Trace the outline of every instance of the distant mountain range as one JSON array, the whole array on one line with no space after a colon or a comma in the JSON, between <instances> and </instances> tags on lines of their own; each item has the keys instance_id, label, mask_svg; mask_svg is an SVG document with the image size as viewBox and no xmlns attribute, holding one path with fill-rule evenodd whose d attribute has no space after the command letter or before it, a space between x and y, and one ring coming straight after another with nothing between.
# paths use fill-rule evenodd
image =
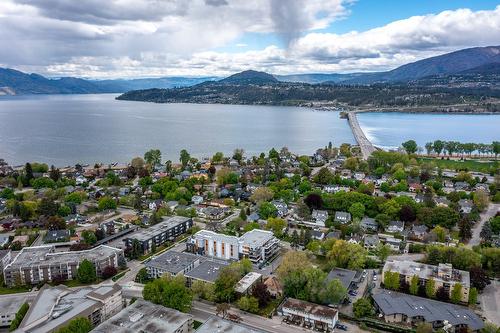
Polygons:
<instances>
[{"instance_id":1,"label":"distant mountain range","mask_svg":"<svg viewBox=\"0 0 500 333\"><path fill-rule=\"evenodd\" d=\"M215 77L175 77L132 79L98 80L91 80L69 77L65 77L56 79L52 79L36 74L28 74L12 69L4 68L0 68L0 95L49 94L76 94L99 93L120 93L132 90L155 88L169 88L191 86L203 82L219 79Z\"/></svg>"},{"instance_id":2,"label":"distant mountain range","mask_svg":"<svg viewBox=\"0 0 500 333\"><path fill-rule=\"evenodd\" d=\"M500 60L500 46L491 46L465 49L422 60L404 65L390 71L383 72L340 74L322 74L272 75L264 72L246 71L222 79L215 77L171 77L142 79L90 80L68 77L56 79L49 79L37 74L28 74L12 69L0 68L0 94L61 94L84 93L119 93L133 90L181 88L216 82L220 85L269 85L287 82L317 84L321 83L354 85L359 84L373 84L384 83L389 84L415 82L427 83L439 81L441 85L447 83L448 77L458 75L463 80L477 82L477 77L486 75L492 76L488 84L497 80L499 74Z\"/></svg>"}]
</instances>

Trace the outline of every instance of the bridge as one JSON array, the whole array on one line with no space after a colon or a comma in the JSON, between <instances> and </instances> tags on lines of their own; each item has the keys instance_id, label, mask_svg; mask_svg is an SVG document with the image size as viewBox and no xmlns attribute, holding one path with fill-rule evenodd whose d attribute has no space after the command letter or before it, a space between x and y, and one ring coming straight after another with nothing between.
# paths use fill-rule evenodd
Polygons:
<instances>
[{"instance_id":1,"label":"bridge","mask_svg":"<svg viewBox=\"0 0 500 333\"><path fill-rule=\"evenodd\" d=\"M375 148L365 135L361 128L357 119L356 112L348 112L347 115L348 121L354 136L357 143L360 147L362 155L365 160L376 150Z\"/></svg>"}]
</instances>

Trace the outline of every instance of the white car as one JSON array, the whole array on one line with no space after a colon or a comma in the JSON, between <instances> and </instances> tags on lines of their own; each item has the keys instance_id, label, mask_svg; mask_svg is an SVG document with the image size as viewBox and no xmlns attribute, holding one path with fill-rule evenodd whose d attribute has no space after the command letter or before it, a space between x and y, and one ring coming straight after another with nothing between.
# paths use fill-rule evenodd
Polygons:
<instances>
[{"instance_id":1,"label":"white car","mask_svg":"<svg viewBox=\"0 0 500 333\"><path fill-rule=\"evenodd\" d=\"M373 277L373 281L377 281L377 275L374 275Z\"/></svg>"}]
</instances>

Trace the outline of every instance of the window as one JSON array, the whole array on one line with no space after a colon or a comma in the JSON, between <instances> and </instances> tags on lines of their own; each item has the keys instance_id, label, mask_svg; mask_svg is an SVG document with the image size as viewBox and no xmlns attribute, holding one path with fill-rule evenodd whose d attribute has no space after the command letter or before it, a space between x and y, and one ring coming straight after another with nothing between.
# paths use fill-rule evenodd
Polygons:
<instances>
[{"instance_id":1,"label":"window","mask_svg":"<svg viewBox=\"0 0 500 333\"><path fill-rule=\"evenodd\" d=\"M230 248L230 256L233 257L234 255L233 249L233 245L231 243Z\"/></svg>"},{"instance_id":2,"label":"window","mask_svg":"<svg viewBox=\"0 0 500 333\"><path fill-rule=\"evenodd\" d=\"M223 241L221 245L222 253L223 258L225 255L225 245Z\"/></svg>"}]
</instances>

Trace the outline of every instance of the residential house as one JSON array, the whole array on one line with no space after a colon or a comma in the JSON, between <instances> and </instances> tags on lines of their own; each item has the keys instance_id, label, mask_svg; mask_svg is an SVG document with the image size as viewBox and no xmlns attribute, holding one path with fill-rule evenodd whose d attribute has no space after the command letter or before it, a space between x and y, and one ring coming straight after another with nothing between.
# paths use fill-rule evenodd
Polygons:
<instances>
[{"instance_id":1,"label":"residential house","mask_svg":"<svg viewBox=\"0 0 500 333\"><path fill-rule=\"evenodd\" d=\"M325 224L328 218L328 211L324 210L313 210L311 215L314 220L315 220L316 224L320 225L321 226L325 226Z\"/></svg>"},{"instance_id":2,"label":"residential house","mask_svg":"<svg viewBox=\"0 0 500 333\"><path fill-rule=\"evenodd\" d=\"M264 283L267 287L268 291L271 295L272 297L277 298L282 296L283 294L283 289L281 283L277 277L273 275L267 277L264 281Z\"/></svg>"},{"instance_id":3,"label":"residential house","mask_svg":"<svg viewBox=\"0 0 500 333\"><path fill-rule=\"evenodd\" d=\"M415 239L423 241L427 236L428 234L428 227L424 225L413 225L411 229L410 235Z\"/></svg>"},{"instance_id":4,"label":"residential house","mask_svg":"<svg viewBox=\"0 0 500 333\"><path fill-rule=\"evenodd\" d=\"M374 218L366 217L367 216L363 217L360 223L360 226L363 230L368 231L376 232L378 229L378 223Z\"/></svg>"},{"instance_id":5,"label":"residential house","mask_svg":"<svg viewBox=\"0 0 500 333\"><path fill-rule=\"evenodd\" d=\"M285 317L285 321L301 326L305 325L307 327L324 332L333 332L338 321L338 311L329 307L291 298L287 298L278 311L278 313Z\"/></svg>"},{"instance_id":6,"label":"residential house","mask_svg":"<svg viewBox=\"0 0 500 333\"><path fill-rule=\"evenodd\" d=\"M404 222L400 221L390 221L388 225L385 229L386 232L395 233L402 233L404 229Z\"/></svg>"},{"instance_id":7,"label":"residential house","mask_svg":"<svg viewBox=\"0 0 500 333\"><path fill-rule=\"evenodd\" d=\"M70 230L62 229L64 230L48 230L44 238L44 242L47 243L53 243L60 242L69 241L70 235Z\"/></svg>"},{"instance_id":8,"label":"residential house","mask_svg":"<svg viewBox=\"0 0 500 333\"><path fill-rule=\"evenodd\" d=\"M462 199L458 201L458 204L460 208L460 212L464 214L469 214L471 213L474 206L473 202L470 200L466 199Z\"/></svg>"},{"instance_id":9,"label":"residential house","mask_svg":"<svg viewBox=\"0 0 500 333\"><path fill-rule=\"evenodd\" d=\"M338 211L336 212L335 213L335 222L338 222L342 224L346 224L350 222L351 222L351 214L347 212L344 212Z\"/></svg>"},{"instance_id":10,"label":"residential house","mask_svg":"<svg viewBox=\"0 0 500 333\"><path fill-rule=\"evenodd\" d=\"M379 236L376 234L370 235L372 234L366 234L364 237L364 247L369 250L373 250L377 248L380 242Z\"/></svg>"},{"instance_id":11,"label":"residential house","mask_svg":"<svg viewBox=\"0 0 500 333\"><path fill-rule=\"evenodd\" d=\"M278 216L282 218L286 216L288 213L288 207L286 203L283 201L275 200L271 202L275 207L276 207Z\"/></svg>"}]
</instances>

